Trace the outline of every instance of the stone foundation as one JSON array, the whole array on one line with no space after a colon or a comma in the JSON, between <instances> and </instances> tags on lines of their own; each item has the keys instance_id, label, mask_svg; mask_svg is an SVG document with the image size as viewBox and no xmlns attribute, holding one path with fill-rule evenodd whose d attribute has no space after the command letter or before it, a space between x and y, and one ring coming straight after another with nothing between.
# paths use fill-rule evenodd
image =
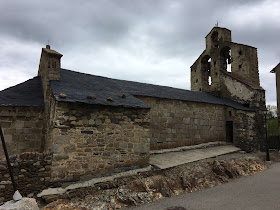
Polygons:
<instances>
[{"instance_id":1,"label":"stone foundation","mask_svg":"<svg viewBox=\"0 0 280 210\"><path fill-rule=\"evenodd\" d=\"M10 161L13 169L15 181L18 189L22 196L27 197L31 197L35 195L44 189L50 187L51 172L52 154L32 153L23 153L19 155L15 155L10 157ZM14 193L12 184L8 169L6 163L6 159L2 158L0 161L0 204L5 201L11 200Z\"/></svg>"}]
</instances>

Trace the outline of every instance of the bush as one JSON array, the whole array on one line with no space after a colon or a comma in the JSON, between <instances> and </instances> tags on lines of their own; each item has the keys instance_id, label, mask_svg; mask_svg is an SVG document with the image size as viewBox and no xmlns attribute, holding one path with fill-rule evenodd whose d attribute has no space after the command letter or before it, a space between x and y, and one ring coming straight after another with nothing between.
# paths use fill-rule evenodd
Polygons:
<instances>
[{"instance_id":1,"label":"bush","mask_svg":"<svg viewBox=\"0 0 280 210\"><path fill-rule=\"evenodd\" d=\"M268 132L268 136L277 136L279 135L278 122L278 118L272 118L267 120Z\"/></svg>"}]
</instances>

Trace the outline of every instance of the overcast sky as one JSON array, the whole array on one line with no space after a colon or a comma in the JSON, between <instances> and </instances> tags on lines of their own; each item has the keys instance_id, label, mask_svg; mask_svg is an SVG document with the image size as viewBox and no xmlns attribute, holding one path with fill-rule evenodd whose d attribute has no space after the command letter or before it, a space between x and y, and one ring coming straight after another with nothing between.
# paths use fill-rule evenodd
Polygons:
<instances>
[{"instance_id":1,"label":"overcast sky","mask_svg":"<svg viewBox=\"0 0 280 210\"><path fill-rule=\"evenodd\" d=\"M280 1L272 0L197 0L193 1L183 0L81 0L50 0L46 1L30 0L0 0L0 90L17 84L37 75L41 50L49 41L51 48L63 54L61 67L73 70L113 78L144 82L186 89L190 89L190 67L205 48L205 37L218 20L220 27L226 27L232 31L232 38L234 42L250 45L258 48L259 65L261 86L266 90L267 104L276 104L275 75L268 72L280 62Z\"/></svg>"}]
</instances>

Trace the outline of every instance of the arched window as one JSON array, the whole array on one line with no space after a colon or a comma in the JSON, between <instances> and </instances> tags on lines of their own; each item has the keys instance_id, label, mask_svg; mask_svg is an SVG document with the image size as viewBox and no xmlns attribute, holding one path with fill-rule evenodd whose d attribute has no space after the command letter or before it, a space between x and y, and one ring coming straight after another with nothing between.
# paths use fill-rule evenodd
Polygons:
<instances>
[{"instance_id":1,"label":"arched window","mask_svg":"<svg viewBox=\"0 0 280 210\"><path fill-rule=\"evenodd\" d=\"M230 47L226 46L220 51L223 62L223 70L225 70L229 72L231 72L231 64L232 60L231 55L231 51Z\"/></svg>"},{"instance_id":2,"label":"arched window","mask_svg":"<svg viewBox=\"0 0 280 210\"><path fill-rule=\"evenodd\" d=\"M211 57L209 55L205 55L201 60L201 65L202 69L201 70L203 79L201 80L206 82L207 82L207 83L210 87L212 83L211 72Z\"/></svg>"}]
</instances>

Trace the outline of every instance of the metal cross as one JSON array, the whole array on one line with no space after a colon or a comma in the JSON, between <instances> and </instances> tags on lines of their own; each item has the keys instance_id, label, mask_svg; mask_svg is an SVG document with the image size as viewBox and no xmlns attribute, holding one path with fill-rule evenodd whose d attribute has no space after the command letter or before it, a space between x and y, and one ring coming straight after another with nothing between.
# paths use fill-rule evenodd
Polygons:
<instances>
[{"instance_id":1,"label":"metal cross","mask_svg":"<svg viewBox=\"0 0 280 210\"><path fill-rule=\"evenodd\" d=\"M218 26L219 20L218 22L218 19L215 25L217 28Z\"/></svg>"}]
</instances>

